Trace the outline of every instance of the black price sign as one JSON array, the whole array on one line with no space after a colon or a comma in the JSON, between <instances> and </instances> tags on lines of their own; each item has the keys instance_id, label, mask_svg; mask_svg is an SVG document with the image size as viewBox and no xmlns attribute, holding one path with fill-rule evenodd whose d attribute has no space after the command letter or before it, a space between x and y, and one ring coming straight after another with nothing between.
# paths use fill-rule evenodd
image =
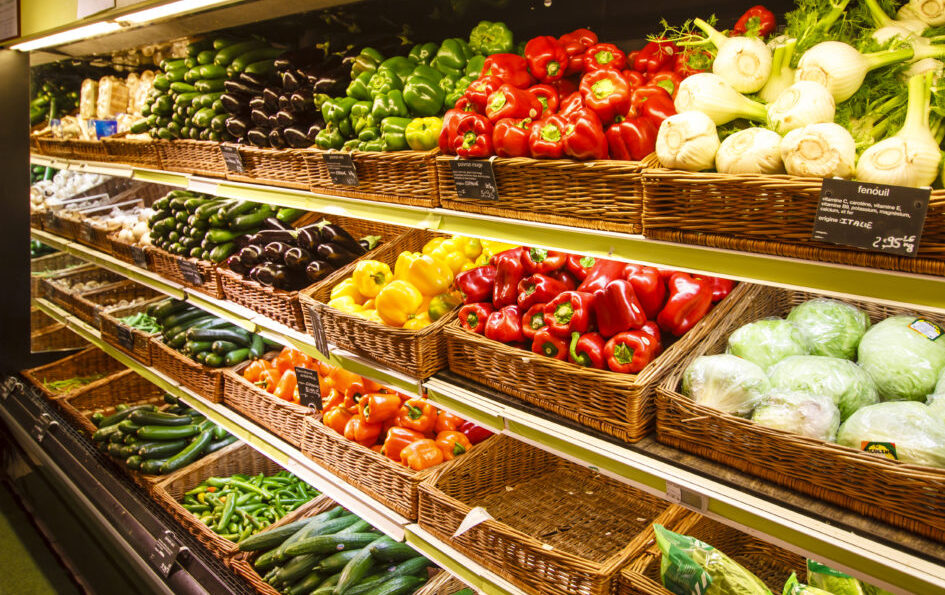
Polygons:
<instances>
[{"instance_id":1,"label":"black price sign","mask_svg":"<svg viewBox=\"0 0 945 595\"><path fill-rule=\"evenodd\" d=\"M316 411L322 411L323 404L319 386L317 371L299 367L295 368L299 394L300 404L309 407L314 407Z\"/></svg>"},{"instance_id":2,"label":"black price sign","mask_svg":"<svg viewBox=\"0 0 945 595\"><path fill-rule=\"evenodd\" d=\"M322 325L322 321L318 313L314 308L310 308L310 317L312 321L312 333L314 341L314 345L317 351L327 358L329 355L329 351L327 339Z\"/></svg>"},{"instance_id":3,"label":"black price sign","mask_svg":"<svg viewBox=\"0 0 945 595\"><path fill-rule=\"evenodd\" d=\"M133 259L135 266L142 268L147 269L148 267L147 255L145 250L142 246L133 245L131 248L132 259Z\"/></svg>"},{"instance_id":4,"label":"black price sign","mask_svg":"<svg viewBox=\"0 0 945 595\"><path fill-rule=\"evenodd\" d=\"M930 188L916 188L831 179L824 179L811 239L837 244L845 245L883 253L912 257L916 257L930 197Z\"/></svg>"},{"instance_id":5,"label":"black price sign","mask_svg":"<svg viewBox=\"0 0 945 595\"><path fill-rule=\"evenodd\" d=\"M324 153L324 160L332 183L338 185L355 186L359 185L356 167L351 154L346 152L332 152Z\"/></svg>"},{"instance_id":6,"label":"black price sign","mask_svg":"<svg viewBox=\"0 0 945 595\"><path fill-rule=\"evenodd\" d=\"M457 158L450 161L453 176L457 195L461 198L495 200L499 199L497 185L491 160L466 160Z\"/></svg>"},{"instance_id":7,"label":"black price sign","mask_svg":"<svg viewBox=\"0 0 945 595\"><path fill-rule=\"evenodd\" d=\"M182 545L174 534L169 531L165 531L165 533L155 541L154 546L149 555L149 560L154 567L163 578L167 578L171 572L175 561L182 550Z\"/></svg>"},{"instance_id":8,"label":"black price sign","mask_svg":"<svg viewBox=\"0 0 945 595\"><path fill-rule=\"evenodd\" d=\"M130 327L122 324L117 325L117 336L119 345L129 351L133 349L134 343L134 335Z\"/></svg>"},{"instance_id":9,"label":"black price sign","mask_svg":"<svg viewBox=\"0 0 945 595\"><path fill-rule=\"evenodd\" d=\"M244 173L244 166L237 145L227 144L221 144L220 148L224 162L228 171L236 173Z\"/></svg>"},{"instance_id":10,"label":"black price sign","mask_svg":"<svg viewBox=\"0 0 945 595\"><path fill-rule=\"evenodd\" d=\"M87 222L83 222L79 228L79 240L87 243L91 243L93 234L93 229L91 223Z\"/></svg>"},{"instance_id":11,"label":"black price sign","mask_svg":"<svg viewBox=\"0 0 945 595\"><path fill-rule=\"evenodd\" d=\"M203 278L196 263L186 259L178 259L178 267L181 274L187 283L196 286L201 286L204 282Z\"/></svg>"}]
</instances>

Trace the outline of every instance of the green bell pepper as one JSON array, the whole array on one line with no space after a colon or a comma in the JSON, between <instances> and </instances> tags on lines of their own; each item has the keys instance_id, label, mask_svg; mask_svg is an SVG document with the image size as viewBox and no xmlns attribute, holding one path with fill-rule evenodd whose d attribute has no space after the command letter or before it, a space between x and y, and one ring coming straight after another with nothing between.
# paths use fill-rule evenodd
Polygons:
<instances>
[{"instance_id":1,"label":"green bell pepper","mask_svg":"<svg viewBox=\"0 0 945 595\"><path fill-rule=\"evenodd\" d=\"M425 64L418 64L411 73L405 80L405 86L414 76L420 76L431 80L434 82L438 82L442 79L444 75L435 69Z\"/></svg>"},{"instance_id":2,"label":"green bell pepper","mask_svg":"<svg viewBox=\"0 0 945 595\"><path fill-rule=\"evenodd\" d=\"M363 151L373 151L378 152L387 150L385 146L384 141L380 139L375 139L375 140L363 142L359 142L358 150Z\"/></svg>"},{"instance_id":3,"label":"green bell pepper","mask_svg":"<svg viewBox=\"0 0 945 595\"><path fill-rule=\"evenodd\" d=\"M325 128L318 132L315 138L315 145L320 149L325 150L342 148L344 140L337 127L333 123L329 123Z\"/></svg>"},{"instance_id":4,"label":"green bell pepper","mask_svg":"<svg viewBox=\"0 0 945 595\"><path fill-rule=\"evenodd\" d=\"M439 47L438 43L432 42L422 44L416 44L410 51L407 58L416 63L429 64L435 55Z\"/></svg>"},{"instance_id":5,"label":"green bell pepper","mask_svg":"<svg viewBox=\"0 0 945 595\"><path fill-rule=\"evenodd\" d=\"M468 59L474 55L464 40L459 38L448 38L442 43L436 55L434 67L442 73L447 75L456 74L462 77Z\"/></svg>"},{"instance_id":6,"label":"green bell pepper","mask_svg":"<svg viewBox=\"0 0 945 595\"><path fill-rule=\"evenodd\" d=\"M391 70L395 74L396 74L402 85L406 79L415 69L418 65L403 56L395 56L384 61L378 68L378 70L387 69Z\"/></svg>"},{"instance_id":7,"label":"green bell pepper","mask_svg":"<svg viewBox=\"0 0 945 595\"><path fill-rule=\"evenodd\" d=\"M382 120L380 125L381 139L383 142L383 150L388 151L393 151L404 150L408 148L405 133L406 128L412 120L410 118L398 117L389 117Z\"/></svg>"},{"instance_id":8,"label":"green bell pepper","mask_svg":"<svg viewBox=\"0 0 945 595\"><path fill-rule=\"evenodd\" d=\"M375 98L379 95L388 93L392 90L402 91L403 87L403 82L392 69L386 68L380 68L372 75L368 84L368 88L371 99Z\"/></svg>"},{"instance_id":9,"label":"green bell pepper","mask_svg":"<svg viewBox=\"0 0 945 595\"><path fill-rule=\"evenodd\" d=\"M360 142L366 142L379 139L381 136L380 129L377 127L368 127L370 128L365 128L359 133L357 137Z\"/></svg>"},{"instance_id":10,"label":"green bell pepper","mask_svg":"<svg viewBox=\"0 0 945 595\"><path fill-rule=\"evenodd\" d=\"M373 73L377 68L385 59L383 55L375 49L370 47L366 47L361 50L359 54L353 61L351 69L351 78L355 80L361 73L366 72Z\"/></svg>"},{"instance_id":11,"label":"green bell pepper","mask_svg":"<svg viewBox=\"0 0 945 595\"><path fill-rule=\"evenodd\" d=\"M346 90L346 95L354 98L358 100L370 100L371 96L368 84L372 77L373 73L371 72L363 72L353 79L352 79Z\"/></svg>"},{"instance_id":12,"label":"green bell pepper","mask_svg":"<svg viewBox=\"0 0 945 595\"><path fill-rule=\"evenodd\" d=\"M475 55L468 60L464 71L466 76L472 76L473 78L477 78L481 75L484 68L485 57L481 55Z\"/></svg>"},{"instance_id":13,"label":"green bell pepper","mask_svg":"<svg viewBox=\"0 0 945 595\"><path fill-rule=\"evenodd\" d=\"M470 84L478 78L473 76L465 76L456 81L451 91L447 92L444 102L445 108L450 109L454 107L461 97L462 98Z\"/></svg>"},{"instance_id":14,"label":"green bell pepper","mask_svg":"<svg viewBox=\"0 0 945 595\"><path fill-rule=\"evenodd\" d=\"M486 55L490 55L498 53L508 53L512 51L514 47L513 35L511 31L504 23L500 22L481 21L470 31L469 46L474 52Z\"/></svg>"},{"instance_id":15,"label":"green bell pepper","mask_svg":"<svg viewBox=\"0 0 945 595\"><path fill-rule=\"evenodd\" d=\"M454 90L458 78L453 78L449 76L443 76L440 80L438 84L447 96Z\"/></svg>"},{"instance_id":16,"label":"green bell pepper","mask_svg":"<svg viewBox=\"0 0 945 595\"><path fill-rule=\"evenodd\" d=\"M405 140L410 148L417 151L428 151L437 147L439 137L442 127L442 118L433 116L424 118L415 118L405 127Z\"/></svg>"},{"instance_id":17,"label":"green bell pepper","mask_svg":"<svg viewBox=\"0 0 945 595\"><path fill-rule=\"evenodd\" d=\"M348 118L351 108L358 101L352 97L339 97L324 102L321 108L322 116L326 123L331 122L337 123L344 119Z\"/></svg>"},{"instance_id":18,"label":"green bell pepper","mask_svg":"<svg viewBox=\"0 0 945 595\"><path fill-rule=\"evenodd\" d=\"M348 139L352 138L356 136L354 132L350 117L347 117L337 122L337 126L339 131L343 138Z\"/></svg>"},{"instance_id":19,"label":"green bell pepper","mask_svg":"<svg viewBox=\"0 0 945 595\"><path fill-rule=\"evenodd\" d=\"M344 142L342 149L348 151L360 150L360 146L363 142L355 138Z\"/></svg>"},{"instance_id":20,"label":"green bell pepper","mask_svg":"<svg viewBox=\"0 0 945 595\"><path fill-rule=\"evenodd\" d=\"M427 78L421 74L413 74L404 87L403 98L411 113L418 116L433 116L442 112L443 104L446 94L435 80Z\"/></svg>"},{"instance_id":21,"label":"green bell pepper","mask_svg":"<svg viewBox=\"0 0 945 595\"><path fill-rule=\"evenodd\" d=\"M402 93L398 90L393 90L387 93L377 95L374 100L372 107L371 114L376 122L380 122L384 119L392 116L403 117L407 116L409 112Z\"/></svg>"},{"instance_id":22,"label":"green bell pepper","mask_svg":"<svg viewBox=\"0 0 945 595\"><path fill-rule=\"evenodd\" d=\"M353 130L356 135L365 128L375 126L376 122L371 114L372 102L368 101L359 101L351 108L350 118Z\"/></svg>"}]
</instances>

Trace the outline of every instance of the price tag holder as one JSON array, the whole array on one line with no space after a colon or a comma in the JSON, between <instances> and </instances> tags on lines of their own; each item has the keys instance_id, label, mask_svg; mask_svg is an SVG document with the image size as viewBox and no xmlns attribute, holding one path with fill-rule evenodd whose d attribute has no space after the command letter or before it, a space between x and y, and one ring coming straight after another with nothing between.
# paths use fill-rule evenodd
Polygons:
<instances>
[{"instance_id":1,"label":"price tag holder","mask_svg":"<svg viewBox=\"0 0 945 595\"><path fill-rule=\"evenodd\" d=\"M148 557L149 561L162 577L166 579L170 574L174 564L177 558L184 550L181 543L171 531L167 531L155 541L153 548Z\"/></svg>"},{"instance_id":2,"label":"price tag holder","mask_svg":"<svg viewBox=\"0 0 945 595\"><path fill-rule=\"evenodd\" d=\"M117 327L117 336L119 345L128 350L132 350L134 345L134 334L130 327L120 323Z\"/></svg>"},{"instance_id":3,"label":"price tag holder","mask_svg":"<svg viewBox=\"0 0 945 595\"><path fill-rule=\"evenodd\" d=\"M245 171L241 156L237 145L227 144L225 143L220 145L220 148L227 171L235 173L244 173Z\"/></svg>"},{"instance_id":4,"label":"price tag holder","mask_svg":"<svg viewBox=\"0 0 945 595\"><path fill-rule=\"evenodd\" d=\"M309 407L313 407L317 411L323 410L323 404L319 386L317 371L301 367L295 367L300 403L300 404Z\"/></svg>"},{"instance_id":5,"label":"price tag holder","mask_svg":"<svg viewBox=\"0 0 945 595\"><path fill-rule=\"evenodd\" d=\"M707 509L707 499L704 494L698 493L673 483L666 481L666 492L667 498L670 502L682 505L699 512L705 512Z\"/></svg>"},{"instance_id":6,"label":"price tag holder","mask_svg":"<svg viewBox=\"0 0 945 595\"><path fill-rule=\"evenodd\" d=\"M451 168L457 195L461 198L488 200L498 200L499 196L493 166L492 160L466 160L457 158L450 161Z\"/></svg>"},{"instance_id":7,"label":"price tag holder","mask_svg":"<svg viewBox=\"0 0 945 595\"><path fill-rule=\"evenodd\" d=\"M148 263L146 251L142 246L132 245L131 248L132 259L133 259L135 266L140 267L138 268L148 269Z\"/></svg>"},{"instance_id":8,"label":"price tag holder","mask_svg":"<svg viewBox=\"0 0 945 595\"><path fill-rule=\"evenodd\" d=\"M93 229L91 223L87 222L83 222L80 226L78 232L79 237L80 241L87 243L91 243L93 234Z\"/></svg>"},{"instance_id":9,"label":"price tag holder","mask_svg":"<svg viewBox=\"0 0 945 595\"><path fill-rule=\"evenodd\" d=\"M914 188L826 178L823 182L811 239L889 254L911 257L916 257L930 198L931 188Z\"/></svg>"},{"instance_id":10,"label":"price tag holder","mask_svg":"<svg viewBox=\"0 0 945 595\"><path fill-rule=\"evenodd\" d=\"M338 152L332 151L324 154L324 161L333 184L349 186L358 186L359 182L356 167L351 154L346 152Z\"/></svg>"},{"instance_id":11,"label":"price tag holder","mask_svg":"<svg viewBox=\"0 0 945 595\"><path fill-rule=\"evenodd\" d=\"M324 331L321 318L318 313L314 308L310 308L310 312L312 323L312 335L314 340L314 344L317 351L327 358L330 354L329 351L327 338Z\"/></svg>"},{"instance_id":12,"label":"price tag holder","mask_svg":"<svg viewBox=\"0 0 945 595\"><path fill-rule=\"evenodd\" d=\"M197 286L201 286L204 282L203 278L196 263L193 262L186 259L178 259L178 267L181 274L187 283Z\"/></svg>"}]
</instances>

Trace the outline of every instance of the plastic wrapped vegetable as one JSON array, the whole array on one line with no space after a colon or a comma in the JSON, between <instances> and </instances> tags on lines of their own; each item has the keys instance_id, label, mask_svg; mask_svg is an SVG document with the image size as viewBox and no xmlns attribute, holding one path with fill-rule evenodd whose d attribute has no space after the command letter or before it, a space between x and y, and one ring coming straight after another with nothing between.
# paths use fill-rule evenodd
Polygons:
<instances>
[{"instance_id":1,"label":"plastic wrapped vegetable","mask_svg":"<svg viewBox=\"0 0 945 595\"><path fill-rule=\"evenodd\" d=\"M830 397L805 391L796 391L776 389L765 394L763 400L755 409L752 416L752 421L763 426L826 441L834 441L840 422L840 412Z\"/></svg>"},{"instance_id":2,"label":"plastic wrapped vegetable","mask_svg":"<svg viewBox=\"0 0 945 595\"><path fill-rule=\"evenodd\" d=\"M866 313L851 305L837 300L822 298L816 298L795 306L787 316L787 320L795 324L808 341L812 354L855 360L859 342L870 325L870 320Z\"/></svg>"},{"instance_id":3,"label":"plastic wrapped vegetable","mask_svg":"<svg viewBox=\"0 0 945 595\"><path fill-rule=\"evenodd\" d=\"M886 319L869 329L863 337L858 348L858 362L872 377L877 386L882 400L904 400L923 401L934 389L940 373L945 367L945 338L941 338L937 325L911 316L895 316Z\"/></svg>"},{"instance_id":4,"label":"plastic wrapped vegetable","mask_svg":"<svg viewBox=\"0 0 945 595\"><path fill-rule=\"evenodd\" d=\"M793 573L785 584L781 595L834 595L831 593L819 588L803 584L797 578L796 573Z\"/></svg>"},{"instance_id":5,"label":"plastic wrapped vegetable","mask_svg":"<svg viewBox=\"0 0 945 595\"><path fill-rule=\"evenodd\" d=\"M797 327L791 322L778 318L772 318L757 321L744 325L732 333L729 338L727 352L750 361L765 370L774 364L789 356L796 355L805 355L810 352L807 341Z\"/></svg>"},{"instance_id":6,"label":"plastic wrapped vegetable","mask_svg":"<svg viewBox=\"0 0 945 595\"><path fill-rule=\"evenodd\" d=\"M748 417L770 387L769 381L763 370L752 362L729 354L720 354L697 357L684 372L682 383L682 393L700 404L737 416Z\"/></svg>"},{"instance_id":7,"label":"plastic wrapped vegetable","mask_svg":"<svg viewBox=\"0 0 945 595\"><path fill-rule=\"evenodd\" d=\"M937 418L928 407L922 403L908 401L881 403L861 408L842 424L838 433L838 443L859 450L882 453L903 462L934 467L945 467L945 422Z\"/></svg>"},{"instance_id":8,"label":"plastic wrapped vegetable","mask_svg":"<svg viewBox=\"0 0 945 595\"><path fill-rule=\"evenodd\" d=\"M777 363L768 370L769 379L773 388L808 391L830 397L839 409L843 421L859 408L879 402L879 396L875 384L869 374L856 364L846 359L811 355L812 356L791 356Z\"/></svg>"},{"instance_id":9,"label":"plastic wrapped vegetable","mask_svg":"<svg viewBox=\"0 0 945 595\"><path fill-rule=\"evenodd\" d=\"M670 591L678 595L700 592L704 595L771 595L770 591L760 579L716 548L690 536L681 535L666 529L661 524L654 524L654 530L657 544L662 552L660 572L663 585Z\"/></svg>"},{"instance_id":10,"label":"plastic wrapped vegetable","mask_svg":"<svg viewBox=\"0 0 945 595\"><path fill-rule=\"evenodd\" d=\"M834 595L867 595L863 585L855 578L813 560L807 560L807 581L809 585L822 589Z\"/></svg>"},{"instance_id":11,"label":"plastic wrapped vegetable","mask_svg":"<svg viewBox=\"0 0 945 595\"><path fill-rule=\"evenodd\" d=\"M932 415L945 423L945 394L941 393L936 393L929 396L926 403Z\"/></svg>"}]
</instances>

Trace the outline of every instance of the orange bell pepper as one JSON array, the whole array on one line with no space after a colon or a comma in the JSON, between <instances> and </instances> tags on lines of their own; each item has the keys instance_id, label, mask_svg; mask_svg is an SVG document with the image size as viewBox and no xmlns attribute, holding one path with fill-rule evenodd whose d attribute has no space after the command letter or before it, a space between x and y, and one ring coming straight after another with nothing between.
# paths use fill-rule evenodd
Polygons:
<instances>
[{"instance_id":1,"label":"orange bell pepper","mask_svg":"<svg viewBox=\"0 0 945 595\"><path fill-rule=\"evenodd\" d=\"M376 443L380 434L382 427L382 423L367 423L359 415L354 415L348 421L345 427L344 434L345 438L356 442L366 447L370 447Z\"/></svg>"},{"instance_id":2,"label":"orange bell pepper","mask_svg":"<svg viewBox=\"0 0 945 595\"><path fill-rule=\"evenodd\" d=\"M344 395L332 388L326 393L328 398L323 398L323 410L327 411L334 408L342 406L344 401Z\"/></svg>"},{"instance_id":3,"label":"orange bell pepper","mask_svg":"<svg viewBox=\"0 0 945 595\"><path fill-rule=\"evenodd\" d=\"M401 450L400 455L401 459L401 463L417 471L423 470L439 464L444 461L444 455L434 440L428 439L422 439L411 443Z\"/></svg>"},{"instance_id":4,"label":"orange bell pepper","mask_svg":"<svg viewBox=\"0 0 945 595\"><path fill-rule=\"evenodd\" d=\"M288 401L293 401L297 388L297 378L294 368L288 370L283 373L277 385L273 394L280 399Z\"/></svg>"},{"instance_id":5,"label":"orange bell pepper","mask_svg":"<svg viewBox=\"0 0 945 595\"><path fill-rule=\"evenodd\" d=\"M398 413L397 424L402 427L420 432L424 434L432 434L436 425L437 410L433 406L423 399L417 398L413 398L406 401L401 407Z\"/></svg>"},{"instance_id":6,"label":"orange bell pepper","mask_svg":"<svg viewBox=\"0 0 945 595\"><path fill-rule=\"evenodd\" d=\"M370 447L370 449L380 454L383 454L383 445L381 444L376 444Z\"/></svg>"},{"instance_id":7,"label":"orange bell pepper","mask_svg":"<svg viewBox=\"0 0 945 595\"><path fill-rule=\"evenodd\" d=\"M473 447L468 438L463 433L456 431L444 431L437 434L435 442L438 448L442 451L444 459L448 461L467 452Z\"/></svg>"},{"instance_id":8,"label":"orange bell pepper","mask_svg":"<svg viewBox=\"0 0 945 595\"><path fill-rule=\"evenodd\" d=\"M387 457L396 462L401 462L401 452L408 445L425 438L423 434L405 428L393 427L387 432L383 452Z\"/></svg>"},{"instance_id":9,"label":"orange bell pepper","mask_svg":"<svg viewBox=\"0 0 945 595\"><path fill-rule=\"evenodd\" d=\"M457 431L462 424L465 423L465 420L445 410L438 410L434 431L438 434L447 431Z\"/></svg>"},{"instance_id":10,"label":"orange bell pepper","mask_svg":"<svg viewBox=\"0 0 945 595\"><path fill-rule=\"evenodd\" d=\"M372 393L362 396L358 404L359 413L366 422L371 423L376 423L383 422L396 416L401 406L401 400L397 395L386 393Z\"/></svg>"},{"instance_id":11,"label":"orange bell pepper","mask_svg":"<svg viewBox=\"0 0 945 595\"><path fill-rule=\"evenodd\" d=\"M352 417L350 413L342 407L335 407L330 409L325 410L323 417L323 423L330 428L339 434L344 435L347 424Z\"/></svg>"},{"instance_id":12,"label":"orange bell pepper","mask_svg":"<svg viewBox=\"0 0 945 595\"><path fill-rule=\"evenodd\" d=\"M353 415L359 411L358 404L366 394L379 393L382 389L381 385L361 377L358 377L358 380L351 383L345 391L345 406Z\"/></svg>"},{"instance_id":13,"label":"orange bell pepper","mask_svg":"<svg viewBox=\"0 0 945 595\"><path fill-rule=\"evenodd\" d=\"M243 377L250 382L254 383L258 381L262 373L266 370L267 366L266 362L263 360L255 360L246 367L243 372Z\"/></svg>"},{"instance_id":14,"label":"orange bell pepper","mask_svg":"<svg viewBox=\"0 0 945 595\"><path fill-rule=\"evenodd\" d=\"M273 393L278 385L279 381L281 378L281 374L277 368L273 367L267 367L261 374L259 379L256 384L271 393Z\"/></svg>"},{"instance_id":15,"label":"orange bell pepper","mask_svg":"<svg viewBox=\"0 0 945 595\"><path fill-rule=\"evenodd\" d=\"M345 394L349 386L353 383L362 380L359 375L349 372L339 367L335 367L330 373L334 388L343 394Z\"/></svg>"}]
</instances>

